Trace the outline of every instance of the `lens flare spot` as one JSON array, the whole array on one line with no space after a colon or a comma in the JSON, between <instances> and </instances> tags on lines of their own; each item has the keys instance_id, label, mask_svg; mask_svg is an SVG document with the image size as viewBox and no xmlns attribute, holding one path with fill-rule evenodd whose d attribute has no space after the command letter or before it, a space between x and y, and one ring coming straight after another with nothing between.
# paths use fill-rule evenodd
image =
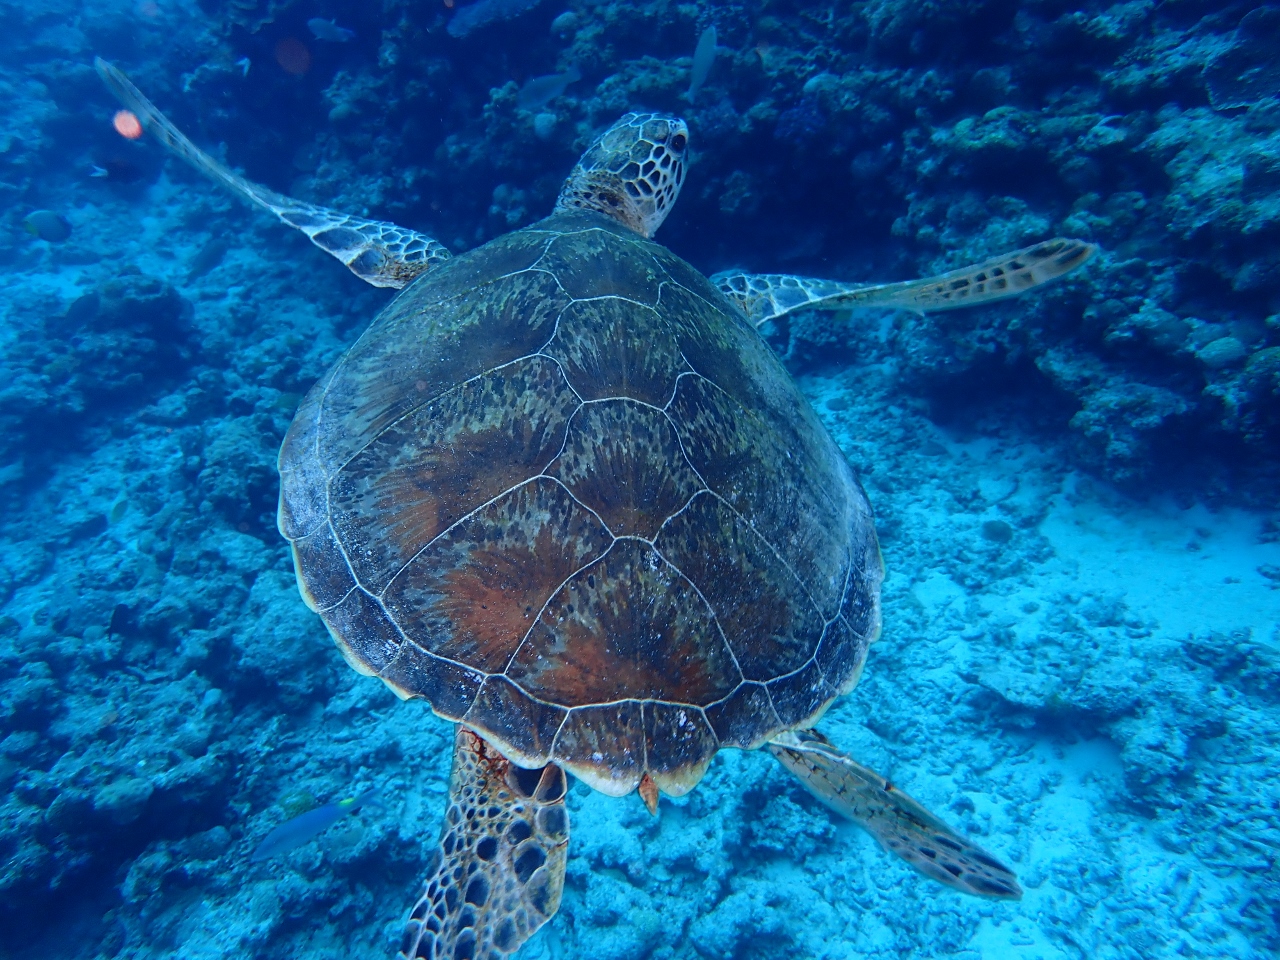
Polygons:
<instances>
[{"instance_id":1,"label":"lens flare spot","mask_svg":"<svg viewBox=\"0 0 1280 960\"><path fill-rule=\"evenodd\" d=\"M306 45L301 41L293 37L289 37L279 41L275 47L275 58L280 67L294 76L301 76L307 73L311 64L311 55Z\"/></svg>"},{"instance_id":2,"label":"lens flare spot","mask_svg":"<svg viewBox=\"0 0 1280 960\"><path fill-rule=\"evenodd\" d=\"M142 136L143 128L137 116L129 110L121 110L116 112L113 118L113 127L123 138L135 140Z\"/></svg>"}]
</instances>

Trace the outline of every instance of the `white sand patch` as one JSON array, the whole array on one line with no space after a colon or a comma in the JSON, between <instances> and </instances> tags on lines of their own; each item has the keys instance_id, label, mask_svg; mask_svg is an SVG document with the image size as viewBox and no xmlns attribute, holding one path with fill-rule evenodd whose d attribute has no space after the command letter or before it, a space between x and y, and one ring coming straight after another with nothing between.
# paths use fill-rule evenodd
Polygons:
<instances>
[{"instance_id":1,"label":"white sand patch","mask_svg":"<svg viewBox=\"0 0 1280 960\"><path fill-rule=\"evenodd\" d=\"M911 592L931 618L946 607L954 604L959 608L963 607L967 594L961 586L944 574L935 573L911 586Z\"/></svg>"},{"instance_id":2,"label":"white sand patch","mask_svg":"<svg viewBox=\"0 0 1280 960\"><path fill-rule=\"evenodd\" d=\"M1157 623L1160 634L1177 639L1193 633L1249 627L1258 641L1271 638L1280 623L1280 593L1275 582L1259 574L1259 567L1280 565L1280 544L1260 542L1261 517L1236 509L1211 512L1200 504L1184 509L1171 504L1137 504L1108 496L1091 483L1087 492L1077 492L1078 478L1069 475L1062 493L1054 497L1040 530L1052 545L1076 589L1121 595L1132 613Z\"/></svg>"}]
</instances>

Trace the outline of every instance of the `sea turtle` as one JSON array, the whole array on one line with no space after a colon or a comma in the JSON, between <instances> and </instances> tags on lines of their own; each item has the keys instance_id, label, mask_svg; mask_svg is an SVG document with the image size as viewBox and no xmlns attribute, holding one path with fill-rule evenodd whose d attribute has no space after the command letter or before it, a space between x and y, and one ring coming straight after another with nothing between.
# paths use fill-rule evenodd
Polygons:
<instances>
[{"instance_id":1,"label":"sea turtle","mask_svg":"<svg viewBox=\"0 0 1280 960\"><path fill-rule=\"evenodd\" d=\"M1013 872L875 773L855 763L812 727L834 699L854 687L880 627L881 558L868 501L844 458L755 326L797 308L876 304L924 311L1000 299L1066 273L1090 257L1090 245L1058 239L931 280L863 287L803 278L732 273L710 281L650 238L670 211L684 179L689 132L681 118L653 113L628 113L593 142L569 176L550 217L456 257L422 233L297 202L243 180L194 147L120 72L99 59L103 79L154 135L185 160L297 228L372 284L403 289L303 401L280 451L279 529L292 545L299 587L352 666L457 724L448 811L424 891L411 911L401 954L407 958L502 958L515 950L558 909L568 852L567 772L609 796L638 792L652 813L661 794L683 795L698 783L719 748L767 749L824 803L857 822L922 873L969 894L1007 899L1022 894Z\"/></svg>"}]
</instances>

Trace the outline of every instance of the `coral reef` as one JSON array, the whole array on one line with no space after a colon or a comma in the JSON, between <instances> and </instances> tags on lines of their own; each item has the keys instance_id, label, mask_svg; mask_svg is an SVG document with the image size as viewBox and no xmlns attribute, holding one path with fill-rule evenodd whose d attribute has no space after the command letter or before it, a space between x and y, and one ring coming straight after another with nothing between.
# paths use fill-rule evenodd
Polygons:
<instances>
[{"instance_id":1,"label":"coral reef","mask_svg":"<svg viewBox=\"0 0 1280 960\"><path fill-rule=\"evenodd\" d=\"M573 842L562 911L521 957L1271 957L1280 949L1276 875L1280 647L1280 112L1273 5L1229 0L976 0L532 2L307 4L292 0L0 3L0 194L7 212L0 250L0 954L7 957L389 957L444 812L450 729L347 668L298 596L288 552L275 530L276 451L301 397L387 301L289 232L110 127L114 106L90 67L95 53L117 62L198 142L252 178L303 199L425 230L459 252L541 217L588 139L628 108L671 110L689 119L695 148L686 188L658 238L706 273L733 266L861 281L915 277L1060 233L1100 244L1087 269L1033 299L944 315L799 315L766 330L859 473L875 506L887 564L885 631L859 687L822 721L830 736L1014 864L1028 891L1020 905L967 901L933 887L826 812L764 754L723 752L699 789L648 817L640 803L572 789ZM375 785L383 798L279 861L251 862L255 844L290 815ZM686 101L696 40L715 25L716 65L692 104ZM530 110L518 95L527 80L578 70L583 79ZM66 218L66 240L33 238L21 221L38 208ZM318 13L355 31L351 43L314 44L304 24ZM304 43L307 60L280 58L283 41Z\"/></svg>"}]
</instances>

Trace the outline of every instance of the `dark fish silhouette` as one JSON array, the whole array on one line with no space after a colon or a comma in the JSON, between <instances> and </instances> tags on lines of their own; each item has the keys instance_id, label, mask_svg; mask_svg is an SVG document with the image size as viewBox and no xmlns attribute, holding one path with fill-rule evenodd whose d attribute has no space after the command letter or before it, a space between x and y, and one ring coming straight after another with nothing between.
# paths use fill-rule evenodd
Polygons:
<instances>
[{"instance_id":1,"label":"dark fish silhouette","mask_svg":"<svg viewBox=\"0 0 1280 960\"><path fill-rule=\"evenodd\" d=\"M576 66L571 66L567 72L536 77L529 80L521 87L517 95L517 102L520 107L529 110L539 109L561 95L569 85L581 79L581 75Z\"/></svg>"}]
</instances>

